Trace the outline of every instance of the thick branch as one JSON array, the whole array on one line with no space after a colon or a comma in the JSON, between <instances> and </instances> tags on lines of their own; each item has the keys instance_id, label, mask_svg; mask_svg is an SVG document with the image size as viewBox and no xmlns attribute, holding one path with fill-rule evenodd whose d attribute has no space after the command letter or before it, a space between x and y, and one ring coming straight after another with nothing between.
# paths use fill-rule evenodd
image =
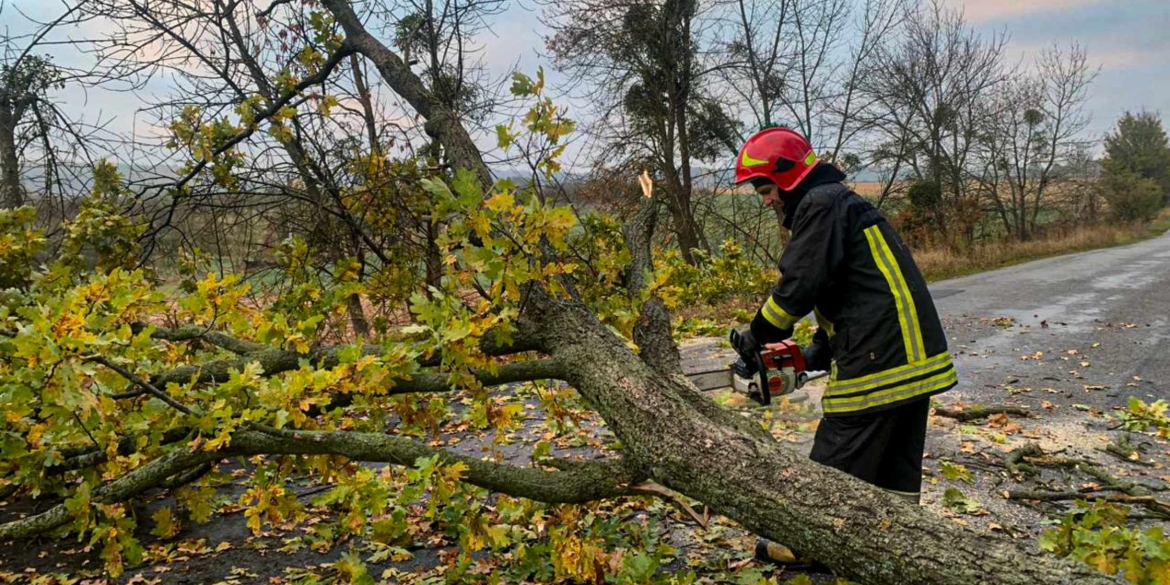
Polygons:
<instances>
[{"instance_id":1,"label":"thick branch","mask_svg":"<svg viewBox=\"0 0 1170 585\"><path fill-rule=\"evenodd\" d=\"M229 379L231 370L239 371L254 362L260 365L263 375L272 376L299 368L302 360L306 360L323 368L333 368L339 364L338 354L342 348L338 347L317 348L307 354L256 344L260 349L244 354L239 358L216 360L200 364L184 365L156 375L150 380L155 386L164 387L170 383L186 384L193 379L201 383L220 383ZM487 356L501 356L530 351L536 348L531 342L519 338L511 346L496 342L490 333L481 343L480 350ZM386 349L379 345L368 344L362 347L363 356L381 356ZM434 367L441 364L441 356L437 352L429 358L420 358L418 362L421 367ZM557 378L553 375L546 377Z\"/></svg>"},{"instance_id":2,"label":"thick branch","mask_svg":"<svg viewBox=\"0 0 1170 585\"><path fill-rule=\"evenodd\" d=\"M480 152L455 113L439 103L419 78L400 57L367 31L348 0L323 0L324 5L344 30L347 37L346 41L372 62L391 89L405 100L427 121L424 128L428 134L442 145L453 166L474 171L484 186L492 185L493 180Z\"/></svg>"},{"instance_id":3,"label":"thick branch","mask_svg":"<svg viewBox=\"0 0 1170 585\"><path fill-rule=\"evenodd\" d=\"M662 300L655 295L650 297L642 306L633 331L634 342L640 348L640 360L669 381L677 395L706 418L735 429L761 440L769 441L773 439L762 426L751 420L721 407L691 384L683 374L680 355L672 335L670 313ZM647 174L642 179L645 196L637 212L621 227L627 248L631 251L631 263L627 270L626 277L629 294L637 297L647 285L646 278L653 272L652 238L656 220L658 203L653 197L653 187Z\"/></svg>"},{"instance_id":4,"label":"thick branch","mask_svg":"<svg viewBox=\"0 0 1170 585\"><path fill-rule=\"evenodd\" d=\"M567 376L566 368L556 359L544 358L500 365L494 373L487 370L472 370L472 374L485 386L493 386L518 382L551 379L563 380ZM393 394L414 393L433 393L450 391L451 387L448 375L443 373L414 374L409 380L395 382L389 393Z\"/></svg>"},{"instance_id":5,"label":"thick branch","mask_svg":"<svg viewBox=\"0 0 1170 585\"><path fill-rule=\"evenodd\" d=\"M471 372L481 384L488 387L518 382L552 379L564 380L567 376L565 367L557 360L546 358L500 365L494 373L486 370L475 370ZM414 393L439 393L451 391L452 387L448 375L443 373L425 373L413 375L410 379L397 381L393 385L385 394L392 395ZM326 408L330 409L351 406L354 394L340 394L333 397ZM308 414L312 416L319 414L317 410L310 410Z\"/></svg>"},{"instance_id":6,"label":"thick branch","mask_svg":"<svg viewBox=\"0 0 1170 585\"><path fill-rule=\"evenodd\" d=\"M524 468L494 463L428 446L416 440L377 433L314 431L291 431L256 426L233 434L229 447L214 452L194 451L185 445L93 491L93 500L101 502L123 502L174 477L179 482L204 466L229 457L265 454L296 455L340 455L355 461L413 465L417 459L437 455L447 464L459 463L467 467L463 480L480 487L514 496L552 503L578 503L633 494L629 486L645 478L632 472L620 461L569 463L564 471L551 472L536 468ZM64 505L59 505L37 515L0 525L0 542L38 535L68 524L73 518Z\"/></svg>"},{"instance_id":7,"label":"thick branch","mask_svg":"<svg viewBox=\"0 0 1170 585\"><path fill-rule=\"evenodd\" d=\"M48 465L47 472L54 474L61 474L69 471L88 468L101 464L108 460L108 451L89 445L64 449L59 452L64 459L59 463ZM164 431L160 442L164 446L186 439L190 434L192 428L184 427L179 427ZM117 454L124 456L134 452L139 440L138 436L124 436L118 439Z\"/></svg>"},{"instance_id":8,"label":"thick branch","mask_svg":"<svg viewBox=\"0 0 1170 585\"><path fill-rule=\"evenodd\" d=\"M261 438L248 433L242 441L233 438L233 445L259 453L296 455L317 454L341 455L355 461L391 463L401 465L413 465L418 458L440 455L445 464L461 463L468 468L463 480L480 487L518 497L553 503L579 503L631 494L628 485L639 482L643 477L628 470L621 461L561 463L562 471L551 472L536 468L524 468L482 460L475 457L454 454L442 449L430 447L416 440L377 433L278 430L269 428L260 430Z\"/></svg>"},{"instance_id":9,"label":"thick branch","mask_svg":"<svg viewBox=\"0 0 1170 585\"><path fill-rule=\"evenodd\" d=\"M269 348L265 344L241 340L221 332L194 325L188 325L173 329L157 328L151 333L151 338L172 342L178 342L194 340L202 340L221 348L240 355L244 355L257 352Z\"/></svg>"},{"instance_id":10,"label":"thick branch","mask_svg":"<svg viewBox=\"0 0 1170 585\"><path fill-rule=\"evenodd\" d=\"M665 375L682 373L680 354L671 334L670 314L662 300L656 296L652 296L643 304L633 331L634 341L641 350L641 358L649 365ZM656 219L657 202L651 197L647 197L642 202L638 211L622 228L624 238L631 255L631 262L626 275L629 293L635 297L639 296L647 286L646 279L653 271L651 242Z\"/></svg>"},{"instance_id":11,"label":"thick branch","mask_svg":"<svg viewBox=\"0 0 1170 585\"><path fill-rule=\"evenodd\" d=\"M942 406L936 407L934 413L938 416L955 419L961 422L965 422L985 418L997 414L1008 414L1026 417L1032 414L1026 407L1010 405L1001 405L983 406L977 405L966 407L946 407Z\"/></svg>"},{"instance_id":12,"label":"thick branch","mask_svg":"<svg viewBox=\"0 0 1170 585\"><path fill-rule=\"evenodd\" d=\"M145 380L123 367L102 356L95 356L86 358L89 361L106 366L137 386L145 390L177 410L188 415L195 415L194 411L169 396L165 391L161 390L150 382Z\"/></svg>"},{"instance_id":13,"label":"thick branch","mask_svg":"<svg viewBox=\"0 0 1170 585\"><path fill-rule=\"evenodd\" d=\"M771 440L763 440L698 412L670 378L657 373L637 357L584 307L549 297L533 298L527 315L543 325L542 348L554 358L590 366L572 370L569 382L595 407L624 446L631 465L646 471L652 481L710 506L712 512L729 517L760 536L776 540L833 568L840 576L873 585L965 585L971 583L1022 585L1069 583L1100 584L1117 582L1089 567L1058 558L1037 555L1006 538L961 527L835 469L819 465Z\"/></svg>"}]
</instances>

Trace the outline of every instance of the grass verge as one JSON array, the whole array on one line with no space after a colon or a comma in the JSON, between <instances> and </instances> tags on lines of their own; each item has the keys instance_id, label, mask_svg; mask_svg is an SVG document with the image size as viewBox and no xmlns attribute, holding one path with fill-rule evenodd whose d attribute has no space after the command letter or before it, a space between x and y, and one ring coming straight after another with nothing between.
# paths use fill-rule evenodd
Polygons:
<instances>
[{"instance_id":1,"label":"grass verge","mask_svg":"<svg viewBox=\"0 0 1170 585\"><path fill-rule=\"evenodd\" d=\"M947 248L936 248L914 251L914 259L927 280L932 282L1004 267L1053 256L1127 244L1162 235L1170 229L1170 209L1166 209L1152 222L1144 224L1102 224L1081 227L1046 237L1028 241L1003 240L981 245L961 252L956 252Z\"/></svg>"}]
</instances>

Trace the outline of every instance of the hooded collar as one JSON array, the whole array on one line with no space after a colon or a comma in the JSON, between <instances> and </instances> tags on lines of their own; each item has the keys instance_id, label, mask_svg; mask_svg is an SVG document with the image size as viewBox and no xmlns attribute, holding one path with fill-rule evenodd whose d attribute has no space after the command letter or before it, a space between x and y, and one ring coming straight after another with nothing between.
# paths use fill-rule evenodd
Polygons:
<instances>
[{"instance_id":1,"label":"hooded collar","mask_svg":"<svg viewBox=\"0 0 1170 585\"><path fill-rule=\"evenodd\" d=\"M795 211L807 193L815 187L829 183L839 183L845 181L846 175L831 163L825 162L818 162L816 167L791 191L781 192L780 197L783 209L784 217L782 224L785 228L791 230Z\"/></svg>"}]
</instances>

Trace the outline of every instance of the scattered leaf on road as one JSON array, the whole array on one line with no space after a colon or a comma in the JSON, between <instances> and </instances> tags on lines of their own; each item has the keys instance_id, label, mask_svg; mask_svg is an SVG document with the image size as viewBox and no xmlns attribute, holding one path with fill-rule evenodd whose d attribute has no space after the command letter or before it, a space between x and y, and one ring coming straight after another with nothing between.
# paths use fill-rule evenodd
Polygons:
<instances>
[{"instance_id":1,"label":"scattered leaf on road","mask_svg":"<svg viewBox=\"0 0 1170 585\"><path fill-rule=\"evenodd\" d=\"M974 483L973 477L970 471L963 465L944 460L940 460L942 474L948 479L954 481L963 481L969 483Z\"/></svg>"},{"instance_id":2,"label":"scattered leaf on road","mask_svg":"<svg viewBox=\"0 0 1170 585\"><path fill-rule=\"evenodd\" d=\"M944 493L943 500L943 504L949 509L955 512L965 514L972 514L982 510L982 505L978 502L968 497L959 490L955 488L948 488Z\"/></svg>"}]
</instances>

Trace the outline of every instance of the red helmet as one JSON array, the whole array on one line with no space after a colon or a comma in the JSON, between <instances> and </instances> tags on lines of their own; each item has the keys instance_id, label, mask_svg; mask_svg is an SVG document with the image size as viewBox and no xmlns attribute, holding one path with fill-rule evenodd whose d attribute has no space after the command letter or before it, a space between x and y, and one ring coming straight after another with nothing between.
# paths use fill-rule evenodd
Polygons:
<instances>
[{"instance_id":1,"label":"red helmet","mask_svg":"<svg viewBox=\"0 0 1170 585\"><path fill-rule=\"evenodd\" d=\"M736 163L735 184L740 184L755 178L767 178L774 182L781 191L791 191L801 182L816 165L817 158L808 140L799 134L789 129L780 127L772 127L761 130L748 139L740 151Z\"/></svg>"}]
</instances>

